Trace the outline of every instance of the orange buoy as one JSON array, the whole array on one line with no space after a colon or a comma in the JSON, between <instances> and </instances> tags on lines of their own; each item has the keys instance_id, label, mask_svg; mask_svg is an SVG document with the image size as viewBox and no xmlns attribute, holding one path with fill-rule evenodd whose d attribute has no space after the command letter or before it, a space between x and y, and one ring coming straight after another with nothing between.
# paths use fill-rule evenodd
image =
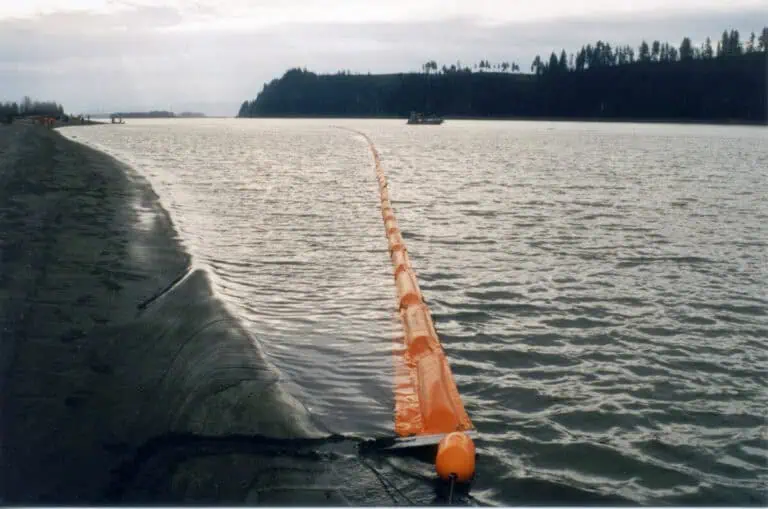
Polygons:
<instances>
[{"instance_id":1,"label":"orange buoy","mask_svg":"<svg viewBox=\"0 0 768 509\"><path fill-rule=\"evenodd\" d=\"M462 432L452 432L445 436L439 443L436 459L436 469L440 478L448 482L453 476L456 482L467 483L474 477L475 471L475 445L471 438L466 434Z\"/></svg>"}]
</instances>

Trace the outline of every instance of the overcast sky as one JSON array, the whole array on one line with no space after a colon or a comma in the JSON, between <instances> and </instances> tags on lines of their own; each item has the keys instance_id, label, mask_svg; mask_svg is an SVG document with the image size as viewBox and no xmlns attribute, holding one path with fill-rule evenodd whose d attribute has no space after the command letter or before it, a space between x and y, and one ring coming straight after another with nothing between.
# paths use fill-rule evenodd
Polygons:
<instances>
[{"instance_id":1,"label":"overcast sky","mask_svg":"<svg viewBox=\"0 0 768 509\"><path fill-rule=\"evenodd\" d=\"M0 99L18 100L24 95L61 101L69 112L87 112L158 109L201 110L209 114L234 115L242 100L254 98L264 83L281 75L288 67L303 66L320 73L345 69L367 73L417 70L428 58L442 63L473 63L486 58L493 62L514 61L527 71L534 56L565 48L569 53L597 39L637 47L641 39L667 41L677 45L685 34L699 44L707 36L717 39L724 29L738 29L744 39L768 23L768 0L239 0L0 0Z\"/></svg>"}]
</instances>

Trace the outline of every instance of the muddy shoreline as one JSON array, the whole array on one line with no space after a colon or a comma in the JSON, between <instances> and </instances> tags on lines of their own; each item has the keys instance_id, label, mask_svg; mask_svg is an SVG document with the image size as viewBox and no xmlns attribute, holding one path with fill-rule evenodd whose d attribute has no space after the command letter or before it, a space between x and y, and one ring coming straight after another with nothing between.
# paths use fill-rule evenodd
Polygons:
<instances>
[{"instance_id":1,"label":"muddy shoreline","mask_svg":"<svg viewBox=\"0 0 768 509\"><path fill-rule=\"evenodd\" d=\"M196 269L181 246L171 222L148 183L128 167L105 154L63 138L58 132L34 125L0 126L0 285L0 460L1 468L0 501L13 504L113 503L122 501L163 499L168 502L195 501L186 487L200 472L193 462L167 473L168 479L152 477L158 486L151 496L127 486L115 490L116 474L147 442L170 433L185 433L211 437L239 435L287 439L325 436L302 405L282 388L279 374L267 364L256 343L214 296L205 271Z\"/></svg>"}]
</instances>

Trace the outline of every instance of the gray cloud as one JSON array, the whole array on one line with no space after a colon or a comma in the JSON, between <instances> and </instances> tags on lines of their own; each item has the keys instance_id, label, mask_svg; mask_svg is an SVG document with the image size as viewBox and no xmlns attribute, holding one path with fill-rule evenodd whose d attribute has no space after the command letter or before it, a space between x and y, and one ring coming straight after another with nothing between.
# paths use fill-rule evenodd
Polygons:
<instances>
[{"instance_id":1,"label":"gray cloud","mask_svg":"<svg viewBox=\"0 0 768 509\"><path fill-rule=\"evenodd\" d=\"M545 56L554 50L576 51L582 45L600 39L612 43L638 45L641 40L660 39L677 45L685 34L697 42L708 36L717 39L724 28L738 28L745 39L750 31L759 31L767 18L765 9L747 9L732 12L704 11L696 13L615 15L587 18L567 18L489 25L476 17L456 16L435 21L312 23L274 23L251 29L185 28L188 13L174 7L135 6L117 13L61 12L21 19L0 19L0 98L16 99L25 94L60 100L73 111L158 108L203 109L215 114L234 114L241 100L254 97L263 83L282 74L287 67L304 66L322 73L345 69L361 72L390 72L416 70L428 58L442 63L475 62L484 57L493 61L516 61L526 70L536 53ZM204 19L215 11L202 3L197 12Z\"/></svg>"}]
</instances>

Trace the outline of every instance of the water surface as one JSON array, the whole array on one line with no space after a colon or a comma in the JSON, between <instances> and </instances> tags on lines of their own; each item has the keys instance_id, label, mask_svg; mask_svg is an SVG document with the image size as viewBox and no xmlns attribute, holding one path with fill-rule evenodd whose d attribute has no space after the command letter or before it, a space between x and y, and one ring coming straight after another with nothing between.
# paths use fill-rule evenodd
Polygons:
<instances>
[{"instance_id":1,"label":"water surface","mask_svg":"<svg viewBox=\"0 0 768 509\"><path fill-rule=\"evenodd\" d=\"M409 126L398 120L229 120L128 121L127 125L67 128L64 134L100 148L131 164L150 180L170 214L196 264L211 272L217 294L243 323L290 385L291 392L332 432L370 437L392 433L392 342L400 327L394 320L394 292L371 157L362 138L330 124L362 129L376 142L389 180L390 196L424 294L430 306L467 410L480 432L478 478L472 492L478 502L500 504L568 502L579 492L603 494L645 504L765 504L768 477L766 435L768 231L768 131L763 128L663 125L451 121L439 127ZM430 466L398 459L398 469L427 479Z\"/></svg>"}]
</instances>

